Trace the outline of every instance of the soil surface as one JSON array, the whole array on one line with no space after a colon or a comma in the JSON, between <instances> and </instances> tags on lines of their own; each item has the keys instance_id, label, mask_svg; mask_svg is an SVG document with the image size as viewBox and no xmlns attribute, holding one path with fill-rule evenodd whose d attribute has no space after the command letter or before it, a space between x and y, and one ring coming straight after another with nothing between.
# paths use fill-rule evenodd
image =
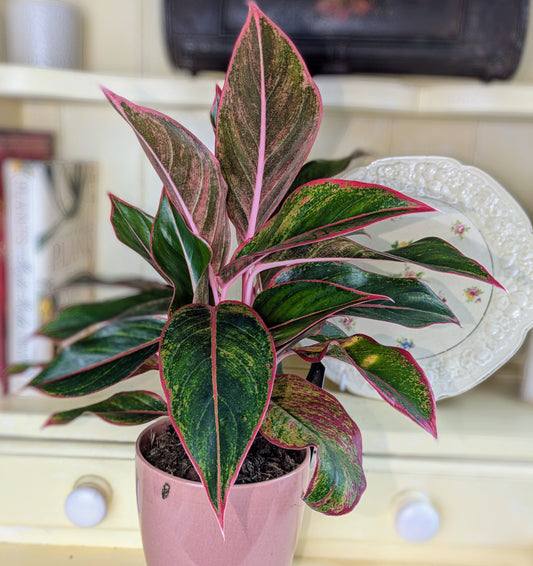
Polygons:
<instances>
[{"instance_id":1,"label":"soil surface","mask_svg":"<svg viewBox=\"0 0 533 566\"><path fill-rule=\"evenodd\" d=\"M285 475L295 469L305 459L305 452L298 450L287 450L276 446L268 442L265 438L258 434L252 445L239 474L236 483L240 484L255 483L272 479ZM191 463L173 427L170 424L166 431L152 439L151 445L147 447L143 453L148 462L159 469L177 477L194 481L199 481L198 475Z\"/></svg>"}]
</instances>

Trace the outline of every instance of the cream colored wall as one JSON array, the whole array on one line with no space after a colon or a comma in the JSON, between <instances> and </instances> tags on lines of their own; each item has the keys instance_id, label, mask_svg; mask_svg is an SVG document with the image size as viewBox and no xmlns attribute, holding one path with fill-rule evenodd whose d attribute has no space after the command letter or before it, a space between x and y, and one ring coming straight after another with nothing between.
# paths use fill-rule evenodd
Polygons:
<instances>
[{"instance_id":1,"label":"cream colored wall","mask_svg":"<svg viewBox=\"0 0 533 566\"><path fill-rule=\"evenodd\" d=\"M351 113L347 116L341 112L326 110L314 155L325 154L340 155L355 147L366 149L381 156L420 155L440 155L452 157L485 170L503 185L519 202L529 215L533 219L533 161L531 157L533 148L533 121L464 119L440 117L423 118L417 117L389 117Z\"/></svg>"},{"instance_id":2,"label":"cream colored wall","mask_svg":"<svg viewBox=\"0 0 533 566\"><path fill-rule=\"evenodd\" d=\"M312 157L341 156L356 148L363 148L378 156L424 154L446 155L482 168L504 185L533 218L533 160L530 156L533 144L533 120L468 117L426 116L403 114L376 114L326 107L321 130ZM51 128L58 132L58 151L62 157L94 159L100 163L101 195L111 191L150 211L156 206L161 185L148 165L130 130L106 104L91 103L34 101L23 103L21 122L28 127ZM180 73L171 67L165 53L162 25L162 2L154 0L69 0L80 7L84 20L84 68L89 71L140 76L171 76ZM146 272L143 263L115 242L108 221L109 208L108 199L103 196L100 203L100 244L99 269L108 273L124 274ZM157 109L168 113L200 136L208 145L212 145L212 134L207 115L208 107L193 109L176 106ZM533 82L533 39L529 35L522 63L513 81ZM213 79L222 79L221 74L213 74ZM6 121L12 113L4 111ZM460 85L456 95L461 96Z\"/></svg>"}]
</instances>

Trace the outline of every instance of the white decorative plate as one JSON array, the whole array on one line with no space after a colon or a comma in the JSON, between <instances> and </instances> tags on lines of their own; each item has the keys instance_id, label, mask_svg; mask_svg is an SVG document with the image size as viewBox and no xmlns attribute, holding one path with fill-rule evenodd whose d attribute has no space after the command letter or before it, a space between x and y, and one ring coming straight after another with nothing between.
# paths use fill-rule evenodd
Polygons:
<instances>
[{"instance_id":1,"label":"white decorative plate","mask_svg":"<svg viewBox=\"0 0 533 566\"><path fill-rule=\"evenodd\" d=\"M441 237L486 267L508 292L468 278L435 273L419 267L390 262L383 272L400 276L415 274L445 300L460 321L460 326L449 324L434 325L423 329L414 329L359 318L354 321L338 318L336 324L347 326L354 332L368 334L383 344L408 348L427 374L437 399L459 394L473 387L491 374L512 356L520 346L528 329L533 326L533 237L531 224L526 214L505 189L483 171L444 157L401 157L382 159L350 171L344 178L388 186L430 204L441 212L409 215L380 222L366 229L371 238L371 247L383 251L429 235ZM352 393L379 398L378 394L353 368L331 359L324 359L327 377Z\"/></svg>"}]
</instances>

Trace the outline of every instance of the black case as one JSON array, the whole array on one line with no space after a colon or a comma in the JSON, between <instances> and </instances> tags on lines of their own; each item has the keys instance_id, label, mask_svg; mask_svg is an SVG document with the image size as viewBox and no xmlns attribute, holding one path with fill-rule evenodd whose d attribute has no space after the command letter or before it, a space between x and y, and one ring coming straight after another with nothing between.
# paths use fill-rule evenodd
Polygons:
<instances>
[{"instance_id":1,"label":"black case","mask_svg":"<svg viewBox=\"0 0 533 566\"><path fill-rule=\"evenodd\" d=\"M528 0L260 0L256 3L295 43L313 74L345 74L357 72L378 73L398 73L475 76L485 80L509 78L517 68L524 43L528 17ZM170 59L175 66L195 73L202 70L226 70L235 40L246 19L248 10L246 0L165 0L165 24L166 42Z\"/></svg>"}]
</instances>

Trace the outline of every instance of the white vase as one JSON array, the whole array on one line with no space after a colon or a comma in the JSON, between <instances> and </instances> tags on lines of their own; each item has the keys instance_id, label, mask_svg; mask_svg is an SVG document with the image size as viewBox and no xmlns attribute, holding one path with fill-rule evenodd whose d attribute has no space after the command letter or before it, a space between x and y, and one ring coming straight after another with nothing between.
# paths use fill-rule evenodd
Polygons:
<instances>
[{"instance_id":1,"label":"white vase","mask_svg":"<svg viewBox=\"0 0 533 566\"><path fill-rule=\"evenodd\" d=\"M5 7L5 22L6 58L9 63L47 67L76 68L81 67L82 37L82 26L80 14L76 7L58 0L7 0Z\"/></svg>"}]
</instances>

